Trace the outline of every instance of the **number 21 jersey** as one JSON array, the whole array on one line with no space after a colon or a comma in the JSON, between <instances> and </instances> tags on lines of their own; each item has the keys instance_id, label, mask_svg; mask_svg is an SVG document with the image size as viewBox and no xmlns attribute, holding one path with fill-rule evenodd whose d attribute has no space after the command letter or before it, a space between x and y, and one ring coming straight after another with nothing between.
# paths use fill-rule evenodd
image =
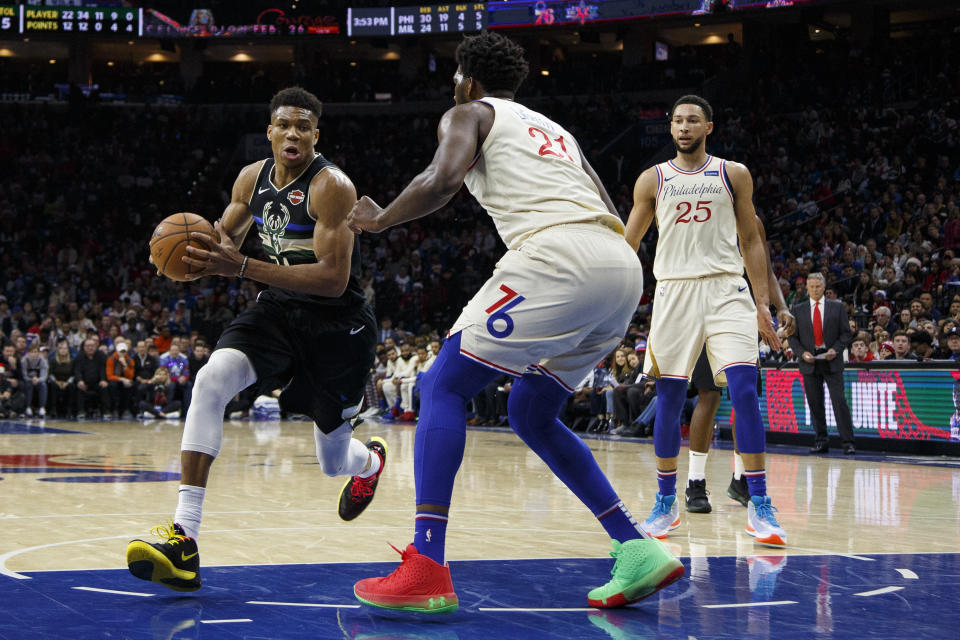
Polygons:
<instances>
[{"instance_id":1,"label":"number 21 jersey","mask_svg":"<svg viewBox=\"0 0 960 640\"><path fill-rule=\"evenodd\" d=\"M516 249L532 234L553 225L589 222L599 222L622 235L625 231L621 220L608 211L593 181L583 168L580 151L573 137L552 120L513 101L489 97L480 100L495 110L494 123L464 181L470 192L489 214L508 249Z\"/></svg>"},{"instance_id":2,"label":"number 21 jersey","mask_svg":"<svg viewBox=\"0 0 960 640\"><path fill-rule=\"evenodd\" d=\"M724 274L742 276L745 266L739 250L732 187L727 175L727 161L709 155L704 165L693 171L682 170L671 161L655 165L658 181L655 212L659 235L653 269L656 280L689 279Z\"/></svg>"}]
</instances>

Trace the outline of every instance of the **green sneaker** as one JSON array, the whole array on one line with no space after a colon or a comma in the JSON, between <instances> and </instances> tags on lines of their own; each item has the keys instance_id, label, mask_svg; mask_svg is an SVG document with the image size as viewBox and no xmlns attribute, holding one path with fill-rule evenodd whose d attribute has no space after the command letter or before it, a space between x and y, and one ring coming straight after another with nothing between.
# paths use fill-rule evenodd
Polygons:
<instances>
[{"instance_id":1,"label":"green sneaker","mask_svg":"<svg viewBox=\"0 0 960 640\"><path fill-rule=\"evenodd\" d=\"M668 586L683 577L685 570L682 564L662 543L655 539L635 539L622 543L612 539L613 550L609 553L616 561L611 572L612 578L608 583L589 592L587 596L589 605L598 608L612 608L621 607L638 601Z\"/></svg>"}]
</instances>

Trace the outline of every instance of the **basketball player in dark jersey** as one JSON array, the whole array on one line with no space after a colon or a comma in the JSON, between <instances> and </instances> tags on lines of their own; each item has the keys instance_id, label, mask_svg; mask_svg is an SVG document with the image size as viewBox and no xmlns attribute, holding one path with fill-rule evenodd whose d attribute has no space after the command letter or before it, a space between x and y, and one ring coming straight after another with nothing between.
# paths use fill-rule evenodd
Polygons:
<instances>
[{"instance_id":1,"label":"basketball player in dark jersey","mask_svg":"<svg viewBox=\"0 0 960 640\"><path fill-rule=\"evenodd\" d=\"M352 437L352 420L360 411L365 380L375 361L376 321L360 285L359 241L346 224L347 215L357 199L354 185L342 171L315 151L321 104L314 95L296 86L277 92L270 105L270 122L267 131L274 157L245 166L234 183L231 201L215 226L220 236L219 244L208 243L207 250L194 248L183 260L197 268L196 278L215 275L248 278L271 286L259 295L256 305L240 314L225 330L209 360L196 377L192 401L186 417L181 449L182 473L178 504L171 526L154 529L166 542L152 544L136 539L127 546L127 566L136 577L157 582L177 591L192 591L201 587L197 544L204 494L210 468L221 447L224 408L233 396L257 381L261 390L284 389L279 399L282 410L311 416L318 460L325 474L350 476L340 493L339 516L348 521L359 515L372 499L385 460L386 444L377 437L364 444ZM250 260L236 249L255 224L269 261Z\"/></svg>"}]
</instances>

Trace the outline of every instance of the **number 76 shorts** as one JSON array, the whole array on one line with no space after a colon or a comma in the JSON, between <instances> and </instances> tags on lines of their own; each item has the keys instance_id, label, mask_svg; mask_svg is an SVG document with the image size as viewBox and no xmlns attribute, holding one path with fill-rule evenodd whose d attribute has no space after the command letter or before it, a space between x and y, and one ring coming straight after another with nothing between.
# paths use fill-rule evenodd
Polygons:
<instances>
[{"instance_id":1,"label":"number 76 shorts","mask_svg":"<svg viewBox=\"0 0 960 640\"><path fill-rule=\"evenodd\" d=\"M608 355L622 340L642 294L642 268L636 255L620 234L598 224L581 223L552 226L533 235L516 250L509 250L496 265L493 275L467 305L450 331L450 335L461 332L461 352L466 356L501 372L516 376L538 370L572 391L602 359Z\"/></svg>"}]
</instances>

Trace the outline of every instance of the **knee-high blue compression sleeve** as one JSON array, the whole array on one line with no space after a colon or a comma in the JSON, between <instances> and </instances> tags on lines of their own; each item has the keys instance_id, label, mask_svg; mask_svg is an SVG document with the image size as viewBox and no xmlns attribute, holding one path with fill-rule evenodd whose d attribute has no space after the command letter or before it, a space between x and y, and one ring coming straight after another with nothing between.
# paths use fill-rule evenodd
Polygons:
<instances>
[{"instance_id":1,"label":"knee-high blue compression sleeve","mask_svg":"<svg viewBox=\"0 0 960 640\"><path fill-rule=\"evenodd\" d=\"M738 365L730 367L725 370L731 402L736 414L736 430L737 446L740 453L765 453L765 432L759 407L756 388L757 380L757 367L750 365Z\"/></svg>"},{"instance_id":2,"label":"knee-high blue compression sleeve","mask_svg":"<svg viewBox=\"0 0 960 640\"><path fill-rule=\"evenodd\" d=\"M625 507L584 442L571 431L556 416L570 393L546 375L527 374L514 384L508 399L508 413L511 426L517 434L547 465L560 480L588 507L611 537L621 542L642 537L636 521Z\"/></svg>"},{"instance_id":3,"label":"knee-high blue compression sleeve","mask_svg":"<svg viewBox=\"0 0 960 640\"><path fill-rule=\"evenodd\" d=\"M673 458L679 455L681 443L681 436L680 421L682 408L686 399L687 381L683 380L661 378L656 380L657 399L656 412L654 423L654 445L655 455L660 458Z\"/></svg>"},{"instance_id":4,"label":"knee-high blue compression sleeve","mask_svg":"<svg viewBox=\"0 0 960 640\"><path fill-rule=\"evenodd\" d=\"M460 333L446 341L432 366L420 382L421 398L421 409L415 437L414 464L417 512L415 523L414 544L418 550L440 564L444 563L446 515L422 511L420 505L449 506L456 474L462 461L466 435L466 403L497 376L498 372L475 362L460 353Z\"/></svg>"},{"instance_id":5,"label":"knee-high blue compression sleeve","mask_svg":"<svg viewBox=\"0 0 960 640\"><path fill-rule=\"evenodd\" d=\"M445 342L434 363L421 381L421 409L415 436L414 464L417 505L427 504L449 506L455 476L462 461L466 434L466 404L500 373L460 354L460 333Z\"/></svg>"}]
</instances>

